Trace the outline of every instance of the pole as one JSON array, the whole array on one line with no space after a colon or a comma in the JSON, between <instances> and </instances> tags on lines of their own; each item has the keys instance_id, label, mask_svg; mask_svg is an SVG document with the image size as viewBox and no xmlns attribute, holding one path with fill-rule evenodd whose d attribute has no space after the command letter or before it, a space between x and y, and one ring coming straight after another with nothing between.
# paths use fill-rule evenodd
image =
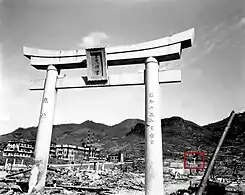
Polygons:
<instances>
[{"instance_id":1,"label":"pole","mask_svg":"<svg viewBox=\"0 0 245 195\"><path fill-rule=\"evenodd\" d=\"M145 134L146 140L145 161L146 165L145 180L145 195L155 195L159 194L164 195L163 176L162 148L162 140L161 125L161 121L159 111L159 71L158 73L159 66L158 61L152 57L148 57L145 63L145 130L146 128Z\"/></svg>"},{"instance_id":2,"label":"pole","mask_svg":"<svg viewBox=\"0 0 245 195\"><path fill-rule=\"evenodd\" d=\"M31 175L29 183L29 188L28 192L29 194L35 191L39 192L43 190L45 186L45 181L46 177L50 146L51 142L54 115L57 89L56 91L56 83L58 75L58 71L55 66L49 65L47 69L46 78L44 89L43 97L41 105L41 109L38 128L36 141L35 152L35 163L32 168Z\"/></svg>"},{"instance_id":3,"label":"pole","mask_svg":"<svg viewBox=\"0 0 245 195\"><path fill-rule=\"evenodd\" d=\"M12 172L13 165L13 161L14 157L12 157L11 166L10 171Z\"/></svg>"},{"instance_id":4,"label":"pole","mask_svg":"<svg viewBox=\"0 0 245 195\"><path fill-rule=\"evenodd\" d=\"M4 169L6 170L7 168L8 162L8 158L6 158Z\"/></svg>"},{"instance_id":5,"label":"pole","mask_svg":"<svg viewBox=\"0 0 245 195\"><path fill-rule=\"evenodd\" d=\"M215 152L213 154L203 177L197 190L196 195L202 195L205 188L210 174L214 166L215 162L216 159L219 151L223 143L226 136L231 125L235 115L235 111L232 111L230 117L229 121L223 133L217 146L216 147Z\"/></svg>"},{"instance_id":6,"label":"pole","mask_svg":"<svg viewBox=\"0 0 245 195\"><path fill-rule=\"evenodd\" d=\"M14 157L13 162L13 167L15 167L16 159Z\"/></svg>"}]
</instances>

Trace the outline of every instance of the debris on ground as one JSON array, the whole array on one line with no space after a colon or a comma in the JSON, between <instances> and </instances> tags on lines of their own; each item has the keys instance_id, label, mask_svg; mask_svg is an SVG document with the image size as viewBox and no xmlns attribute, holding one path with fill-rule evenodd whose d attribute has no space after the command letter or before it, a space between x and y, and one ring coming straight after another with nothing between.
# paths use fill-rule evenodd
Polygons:
<instances>
[{"instance_id":1,"label":"debris on ground","mask_svg":"<svg viewBox=\"0 0 245 195\"><path fill-rule=\"evenodd\" d=\"M112 194L117 195L143 195L145 187L145 174L138 171L135 172L131 171L126 171L119 166L113 168L101 171L89 170L83 170L79 168L55 168L48 170L47 175L45 189L42 195L108 195ZM3 173L4 177L0 178L0 194L9 195L22 195L27 194L28 190L28 184L30 176L30 171L20 171L22 172L4 174ZM188 189L190 185L190 180L193 180L192 183L195 181L195 178L191 178L187 176L183 176L178 179L174 179L170 173L164 175L164 180L165 194L168 195L184 194ZM34 195L39 193L31 193ZM187 189L184 191L180 189L182 189Z\"/></svg>"},{"instance_id":2,"label":"debris on ground","mask_svg":"<svg viewBox=\"0 0 245 195\"><path fill-rule=\"evenodd\" d=\"M121 190L125 190L144 191L144 174L126 173L119 169L115 168L110 170L101 171L87 170L81 170L78 168L60 168L57 170L48 171L46 182L45 192L43 194L55 195L56 194L65 194L80 195L84 194L89 195L99 195L116 194ZM30 171L26 172L10 174L0 179L0 194L25 194L28 190L28 184L30 175Z\"/></svg>"}]
</instances>

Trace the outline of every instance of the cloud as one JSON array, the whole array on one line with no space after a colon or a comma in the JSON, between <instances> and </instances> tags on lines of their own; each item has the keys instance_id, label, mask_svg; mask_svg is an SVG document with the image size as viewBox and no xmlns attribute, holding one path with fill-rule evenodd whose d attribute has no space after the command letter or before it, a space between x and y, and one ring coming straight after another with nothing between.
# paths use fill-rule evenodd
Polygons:
<instances>
[{"instance_id":1,"label":"cloud","mask_svg":"<svg viewBox=\"0 0 245 195\"><path fill-rule=\"evenodd\" d=\"M217 42L212 42L210 43L209 43L207 47L205 52L204 53L206 54L212 51L218 44Z\"/></svg>"},{"instance_id":2,"label":"cloud","mask_svg":"<svg viewBox=\"0 0 245 195\"><path fill-rule=\"evenodd\" d=\"M240 19L239 23L241 26L245 26L245 17L244 17Z\"/></svg>"},{"instance_id":3,"label":"cloud","mask_svg":"<svg viewBox=\"0 0 245 195\"><path fill-rule=\"evenodd\" d=\"M192 64L197 61L201 59L215 50L215 49L219 49L223 47L227 46L227 44L231 45L231 36L235 30L236 30L244 25L245 27L245 17L240 19L234 18L230 23L226 22L221 22L212 27L208 30L204 32L203 31L203 35L199 40L197 45L196 45L200 50L200 52L195 56L190 59L189 64Z\"/></svg>"},{"instance_id":4,"label":"cloud","mask_svg":"<svg viewBox=\"0 0 245 195\"><path fill-rule=\"evenodd\" d=\"M104 0L104 2L116 4L120 4L120 5L124 4L125 5L129 5L142 3L146 3L161 2L170 2L175 0Z\"/></svg>"},{"instance_id":5,"label":"cloud","mask_svg":"<svg viewBox=\"0 0 245 195\"><path fill-rule=\"evenodd\" d=\"M245 27L245 16L239 19L234 27L235 29L238 28L236 29L241 28Z\"/></svg>"},{"instance_id":6,"label":"cloud","mask_svg":"<svg viewBox=\"0 0 245 195\"><path fill-rule=\"evenodd\" d=\"M191 58L188 64L190 65L199 60L210 53L212 51L216 48L219 47L222 41L218 39L216 39L209 41L209 40L204 43L204 48L198 55Z\"/></svg>"},{"instance_id":7,"label":"cloud","mask_svg":"<svg viewBox=\"0 0 245 195\"><path fill-rule=\"evenodd\" d=\"M186 66L185 62L184 62L183 58L179 58L181 59L173 61L165 62L160 63L159 70L176 70L181 69Z\"/></svg>"},{"instance_id":8,"label":"cloud","mask_svg":"<svg viewBox=\"0 0 245 195\"><path fill-rule=\"evenodd\" d=\"M97 47L102 46L106 46L102 44L106 43L104 42L109 39L109 37L106 33L102 32L92 32L87 35L88 36L83 37L81 41L78 45L79 47L86 48Z\"/></svg>"},{"instance_id":9,"label":"cloud","mask_svg":"<svg viewBox=\"0 0 245 195\"><path fill-rule=\"evenodd\" d=\"M209 35L217 32L222 29L225 25L225 23L219 23L219 24L212 28L209 34Z\"/></svg>"}]
</instances>

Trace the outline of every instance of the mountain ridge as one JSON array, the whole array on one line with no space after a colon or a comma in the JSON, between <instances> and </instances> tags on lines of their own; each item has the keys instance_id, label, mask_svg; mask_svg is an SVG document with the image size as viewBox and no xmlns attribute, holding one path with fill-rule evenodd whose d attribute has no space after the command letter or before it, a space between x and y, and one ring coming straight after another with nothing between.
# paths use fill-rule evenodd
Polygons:
<instances>
[{"instance_id":1,"label":"mountain ridge","mask_svg":"<svg viewBox=\"0 0 245 195\"><path fill-rule=\"evenodd\" d=\"M141 158L144 156L145 136L145 130L144 121L140 119L127 119L119 123L111 126L94 122L90 120L85 121L79 124L64 124L54 125L52 136L52 141L58 144L72 144L81 146L85 141L86 143L89 134L93 136L92 141L101 149L103 154L113 153L121 151L128 154L131 158ZM201 126L191 121L189 121L177 116L174 116L169 118L161 119L161 121L163 152L164 156L169 156L173 157L183 153L188 150L196 151L199 150L205 151L211 153L220 138L229 119L229 116L217 122ZM245 129L245 113L240 114L236 116L230 131L227 136L226 145L234 143L234 135L238 142L242 144L245 140L245 134L242 129ZM30 139L35 140L36 138L37 127L31 127L27 128L17 128L14 132L0 136L0 142L5 143L10 140L21 139Z\"/></svg>"}]
</instances>

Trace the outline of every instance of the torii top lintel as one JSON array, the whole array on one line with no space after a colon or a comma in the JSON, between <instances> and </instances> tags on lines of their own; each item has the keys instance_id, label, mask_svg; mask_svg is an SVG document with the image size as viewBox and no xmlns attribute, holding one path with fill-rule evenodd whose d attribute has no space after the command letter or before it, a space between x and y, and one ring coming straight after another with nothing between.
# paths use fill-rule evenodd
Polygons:
<instances>
[{"instance_id":1,"label":"torii top lintel","mask_svg":"<svg viewBox=\"0 0 245 195\"><path fill-rule=\"evenodd\" d=\"M147 57L151 56L156 58L159 62L180 59L182 49L184 49L193 46L194 34L194 28L186 31L167 37L147 42L140 43L132 45L125 46L111 47L105 48L106 53L106 57L108 66L122 65L139 64L144 63ZM82 68L86 68L86 54L85 50L46 50L27 47L23 47L23 52L25 56L31 60L31 65L37 69L43 70L47 70L47 66L51 65L55 65L59 69L67 69Z\"/></svg>"}]
</instances>

